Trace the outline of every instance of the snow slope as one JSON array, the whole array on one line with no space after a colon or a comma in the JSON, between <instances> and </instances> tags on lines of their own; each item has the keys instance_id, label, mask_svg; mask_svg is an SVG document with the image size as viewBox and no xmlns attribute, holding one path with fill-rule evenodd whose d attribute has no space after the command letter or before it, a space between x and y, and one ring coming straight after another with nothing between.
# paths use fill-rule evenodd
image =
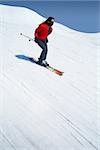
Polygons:
<instances>
[{"instance_id":1,"label":"snow slope","mask_svg":"<svg viewBox=\"0 0 100 150\"><path fill-rule=\"evenodd\" d=\"M14 55L23 55L38 58L41 50L35 42L30 42L24 37L20 36L20 32L32 37L35 29L45 18L30 10L25 8L15 7L0 5L0 150L96 150L100 150L100 119L99 112L100 106L97 100L97 68L97 54L99 47L99 33L93 34L79 33L81 32L74 31L56 22L53 27L54 29L53 33L49 37L49 42L48 44L49 50L47 59L50 64L63 71L64 71L64 75L61 77L54 74L48 70L42 67L24 60L19 59Z\"/></svg>"}]
</instances>

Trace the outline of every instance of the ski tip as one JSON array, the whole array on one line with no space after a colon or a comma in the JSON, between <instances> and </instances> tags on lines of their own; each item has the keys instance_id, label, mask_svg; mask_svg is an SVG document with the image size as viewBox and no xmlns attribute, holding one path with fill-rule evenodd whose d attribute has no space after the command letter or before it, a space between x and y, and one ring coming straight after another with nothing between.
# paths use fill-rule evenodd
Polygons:
<instances>
[{"instance_id":1,"label":"ski tip","mask_svg":"<svg viewBox=\"0 0 100 150\"><path fill-rule=\"evenodd\" d=\"M60 71L55 69L54 72L60 76L62 76L64 72Z\"/></svg>"},{"instance_id":2,"label":"ski tip","mask_svg":"<svg viewBox=\"0 0 100 150\"><path fill-rule=\"evenodd\" d=\"M64 72L59 72L61 73L56 73L60 76L63 76Z\"/></svg>"},{"instance_id":3,"label":"ski tip","mask_svg":"<svg viewBox=\"0 0 100 150\"><path fill-rule=\"evenodd\" d=\"M61 74L61 77L64 73L63 71Z\"/></svg>"}]
</instances>

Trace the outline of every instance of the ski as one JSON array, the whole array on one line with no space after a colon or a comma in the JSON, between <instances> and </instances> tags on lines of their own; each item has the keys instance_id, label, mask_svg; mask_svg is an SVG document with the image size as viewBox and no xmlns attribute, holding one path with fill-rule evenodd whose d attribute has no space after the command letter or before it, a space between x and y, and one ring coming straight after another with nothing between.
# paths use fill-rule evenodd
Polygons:
<instances>
[{"instance_id":1,"label":"ski","mask_svg":"<svg viewBox=\"0 0 100 150\"><path fill-rule=\"evenodd\" d=\"M28 41L34 41L34 39L22 33L20 33L20 35L28 39L30 40Z\"/></svg>"},{"instance_id":2,"label":"ski","mask_svg":"<svg viewBox=\"0 0 100 150\"><path fill-rule=\"evenodd\" d=\"M56 69L53 67L49 65L47 66L39 65L46 68L50 71L60 76L62 76L64 72L60 71L61 70ZM32 58L29 58L31 62L36 62L34 63L38 64L36 59Z\"/></svg>"},{"instance_id":3,"label":"ski","mask_svg":"<svg viewBox=\"0 0 100 150\"><path fill-rule=\"evenodd\" d=\"M17 57L19 59L25 60L36 64L38 65L40 64L38 64L36 59L32 57L30 57L23 55L15 55L15 57ZM44 66L40 65L42 67L44 67L50 71L60 76L62 76L64 72L60 71L61 70L56 69L53 67L49 65L50 66Z\"/></svg>"},{"instance_id":4,"label":"ski","mask_svg":"<svg viewBox=\"0 0 100 150\"><path fill-rule=\"evenodd\" d=\"M56 74L60 76L62 76L64 72L60 71L61 70L56 69L53 67L51 67L50 65L45 67L47 68L47 69Z\"/></svg>"},{"instance_id":5,"label":"ski","mask_svg":"<svg viewBox=\"0 0 100 150\"><path fill-rule=\"evenodd\" d=\"M45 66L44 65L40 65L41 66L46 68L52 72L60 76L62 76L64 72L60 71L61 70L56 69L53 67L49 65ZM39 65L39 64L38 64L36 59L32 58L29 58L31 62L34 62Z\"/></svg>"}]
</instances>

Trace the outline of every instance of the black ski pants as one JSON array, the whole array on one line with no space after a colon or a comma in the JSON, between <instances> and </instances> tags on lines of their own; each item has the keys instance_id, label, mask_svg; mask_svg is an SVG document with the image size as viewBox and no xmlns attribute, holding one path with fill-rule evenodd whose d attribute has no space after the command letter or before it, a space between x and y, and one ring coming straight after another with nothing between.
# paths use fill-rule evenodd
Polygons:
<instances>
[{"instance_id":1,"label":"black ski pants","mask_svg":"<svg viewBox=\"0 0 100 150\"><path fill-rule=\"evenodd\" d=\"M49 39L47 39L43 41L35 37L35 41L42 49L42 51L40 55L39 60L41 62L46 59L47 54L48 50L47 44L48 40Z\"/></svg>"}]
</instances>

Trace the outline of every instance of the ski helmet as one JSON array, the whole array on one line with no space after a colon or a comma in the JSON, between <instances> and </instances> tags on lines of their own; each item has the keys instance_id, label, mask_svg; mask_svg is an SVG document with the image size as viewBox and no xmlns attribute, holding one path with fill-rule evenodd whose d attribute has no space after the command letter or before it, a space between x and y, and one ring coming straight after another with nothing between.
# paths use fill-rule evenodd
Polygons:
<instances>
[{"instance_id":1,"label":"ski helmet","mask_svg":"<svg viewBox=\"0 0 100 150\"><path fill-rule=\"evenodd\" d=\"M54 23L54 18L52 17L48 17L48 20L47 18L46 23L50 25L51 27Z\"/></svg>"}]
</instances>

